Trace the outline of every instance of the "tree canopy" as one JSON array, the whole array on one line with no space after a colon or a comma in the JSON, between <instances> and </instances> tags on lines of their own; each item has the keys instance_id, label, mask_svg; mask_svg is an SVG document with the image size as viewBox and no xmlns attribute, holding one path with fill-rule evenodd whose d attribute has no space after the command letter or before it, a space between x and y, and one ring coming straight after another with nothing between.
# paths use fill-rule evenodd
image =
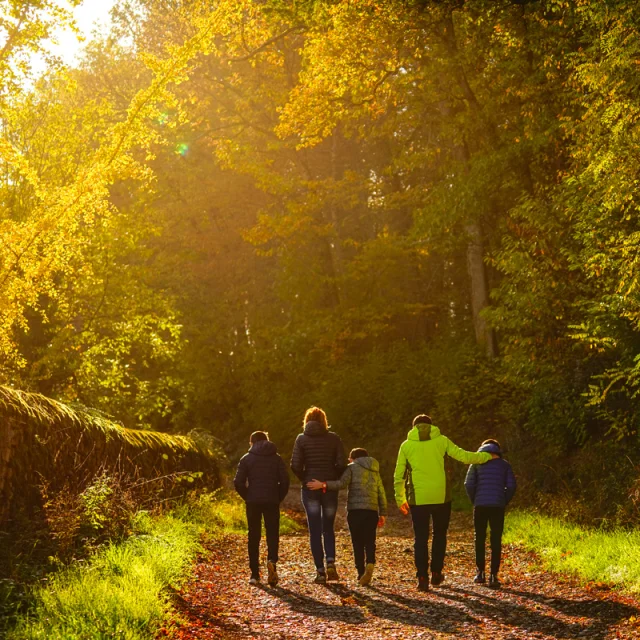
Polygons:
<instances>
[{"instance_id":1,"label":"tree canopy","mask_svg":"<svg viewBox=\"0 0 640 640\"><path fill-rule=\"evenodd\" d=\"M638 177L640 9L624 0L359 0L123 0L115 6L110 34L88 42L81 63L70 67L50 58L46 74L31 75L28 62L60 25L71 24L70 10L54 2L0 1L0 172L0 382L105 410L131 427L209 431L237 452L254 429L267 428L286 450L299 428L303 412L312 403L325 407L335 428L354 446L370 442L382 452L403 437L412 416L425 410L466 447L492 435L504 440L531 486L581 499L593 510L626 522L638 517L638 505L627 498L637 475L640 372Z\"/></svg>"}]
</instances>

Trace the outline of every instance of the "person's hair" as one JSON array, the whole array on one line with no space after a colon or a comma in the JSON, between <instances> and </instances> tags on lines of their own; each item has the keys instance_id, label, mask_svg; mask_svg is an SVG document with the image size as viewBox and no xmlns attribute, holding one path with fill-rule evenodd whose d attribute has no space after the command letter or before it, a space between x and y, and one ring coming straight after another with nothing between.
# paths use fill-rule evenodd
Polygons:
<instances>
[{"instance_id":1,"label":"person's hair","mask_svg":"<svg viewBox=\"0 0 640 640\"><path fill-rule=\"evenodd\" d=\"M488 444L492 444L498 446L500 449L501 447L501 446L499 442L497 440L493 439L488 439L483 442L482 442L481 446L487 445Z\"/></svg>"},{"instance_id":2,"label":"person's hair","mask_svg":"<svg viewBox=\"0 0 640 640\"><path fill-rule=\"evenodd\" d=\"M431 417L425 414L420 414L413 419L413 421L412 425L415 426L418 424L432 424L432 420Z\"/></svg>"},{"instance_id":3,"label":"person's hair","mask_svg":"<svg viewBox=\"0 0 640 640\"><path fill-rule=\"evenodd\" d=\"M326 415L324 411L320 408L314 406L309 408L305 413L304 417L303 424L313 421L321 423L328 430L328 424Z\"/></svg>"},{"instance_id":4,"label":"person's hair","mask_svg":"<svg viewBox=\"0 0 640 640\"><path fill-rule=\"evenodd\" d=\"M263 441L269 441L268 432L260 431L254 431L250 436L250 444L255 444L256 442Z\"/></svg>"},{"instance_id":5,"label":"person's hair","mask_svg":"<svg viewBox=\"0 0 640 640\"><path fill-rule=\"evenodd\" d=\"M363 448L355 448L350 451L349 456L352 460L354 460L361 457L368 457L368 452Z\"/></svg>"}]
</instances>

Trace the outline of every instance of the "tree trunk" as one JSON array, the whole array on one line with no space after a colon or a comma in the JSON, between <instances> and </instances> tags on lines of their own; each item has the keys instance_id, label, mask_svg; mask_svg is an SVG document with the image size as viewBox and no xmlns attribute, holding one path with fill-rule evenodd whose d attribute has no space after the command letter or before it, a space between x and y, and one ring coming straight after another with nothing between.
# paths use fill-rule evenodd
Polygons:
<instances>
[{"instance_id":1,"label":"tree trunk","mask_svg":"<svg viewBox=\"0 0 640 640\"><path fill-rule=\"evenodd\" d=\"M11 461L14 452L20 443L18 442L21 432L17 427L14 420L3 415L0 421L0 523L4 522L9 512L9 507L13 498L13 489Z\"/></svg>"},{"instance_id":2,"label":"tree trunk","mask_svg":"<svg viewBox=\"0 0 640 640\"><path fill-rule=\"evenodd\" d=\"M489 291L487 275L484 260L484 248L482 231L479 223L474 222L467 225L466 229L469 239L467 250L467 263L471 284L471 296L473 320L477 343L485 348L487 356L491 358L496 357L497 349L494 331L490 328L481 314L482 310L489 305Z\"/></svg>"},{"instance_id":3,"label":"tree trunk","mask_svg":"<svg viewBox=\"0 0 640 640\"><path fill-rule=\"evenodd\" d=\"M489 288L487 274L484 262L484 240L480 222L476 219L465 225L468 236L467 257L468 272L470 277L473 321L477 343L484 348L488 357L492 358L497 356L497 344L494 331L487 324L481 314L482 310L489 305ZM490 119L485 116L482 106L478 100L468 80L459 55L451 9L445 14L443 22L443 39L451 59L453 74L469 111L481 124L490 147L495 146L497 142L496 130ZM461 144L454 153L466 166L470 161L470 154L466 144Z\"/></svg>"}]
</instances>

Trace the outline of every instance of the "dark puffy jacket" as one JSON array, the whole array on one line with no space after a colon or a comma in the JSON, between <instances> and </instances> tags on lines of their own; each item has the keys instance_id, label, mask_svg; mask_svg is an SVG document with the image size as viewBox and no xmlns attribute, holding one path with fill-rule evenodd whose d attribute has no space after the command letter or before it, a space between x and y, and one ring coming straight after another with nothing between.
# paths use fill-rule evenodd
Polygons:
<instances>
[{"instance_id":1,"label":"dark puffy jacket","mask_svg":"<svg viewBox=\"0 0 640 640\"><path fill-rule=\"evenodd\" d=\"M248 453L243 456L239 462L234 480L235 489L246 502L259 503L272 503L279 504L287 494L290 482L289 475L284 462L277 452L276 445L270 441L263 440L254 443L250 448Z\"/></svg>"},{"instance_id":2,"label":"dark puffy jacket","mask_svg":"<svg viewBox=\"0 0 640 640\"><path fill-rule=\"evenodd\" d=\"M331 432L318 422L310 421L305 424L303 433L297 436L294 446L291 461L291 468L294 474L304 483L314 479L321 481L335 480L339 478L347 466L347 462L342 441L335 433Z\"/></svg>"},{"instance_id":3,"label":"dark puffy jacket","mask_svg":"<svg viewBox=\"0 0 640 640\"><path fill-rule=\"evenodd\" d=\"M498 454L500 458L493 459L482 465L471 465L466 476L465 487L467 494L475 506L494 506L503 507L507 505L515 493L516 487L516 480L510 464L502 458L502 452L498 446L493 444L482 445L479 451Z\"/></svg>"}]
</instances>

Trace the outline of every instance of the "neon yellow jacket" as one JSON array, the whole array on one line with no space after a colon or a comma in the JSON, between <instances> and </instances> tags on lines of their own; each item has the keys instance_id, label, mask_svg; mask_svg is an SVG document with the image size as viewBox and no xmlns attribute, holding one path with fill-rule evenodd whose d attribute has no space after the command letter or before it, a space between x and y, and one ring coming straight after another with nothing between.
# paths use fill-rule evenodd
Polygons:
<instances>
[{"instance_id":1,"label":"neon yellow jacket","mask_svg":"<svg viewBox=\"0 0 640 640\"><path fill-rule=\"evenodd\" d=\"M395 499L399 507L407 501L410 505L443 504L446 499L446 477L444 465L445 454L465 464L482 464L492 459L491 453L469 452L458 447L445 436L441 435L439 428L435 425L418 424L408 433L407 440L400 445L394 476Z\"/></svg>"}]
</instances>

